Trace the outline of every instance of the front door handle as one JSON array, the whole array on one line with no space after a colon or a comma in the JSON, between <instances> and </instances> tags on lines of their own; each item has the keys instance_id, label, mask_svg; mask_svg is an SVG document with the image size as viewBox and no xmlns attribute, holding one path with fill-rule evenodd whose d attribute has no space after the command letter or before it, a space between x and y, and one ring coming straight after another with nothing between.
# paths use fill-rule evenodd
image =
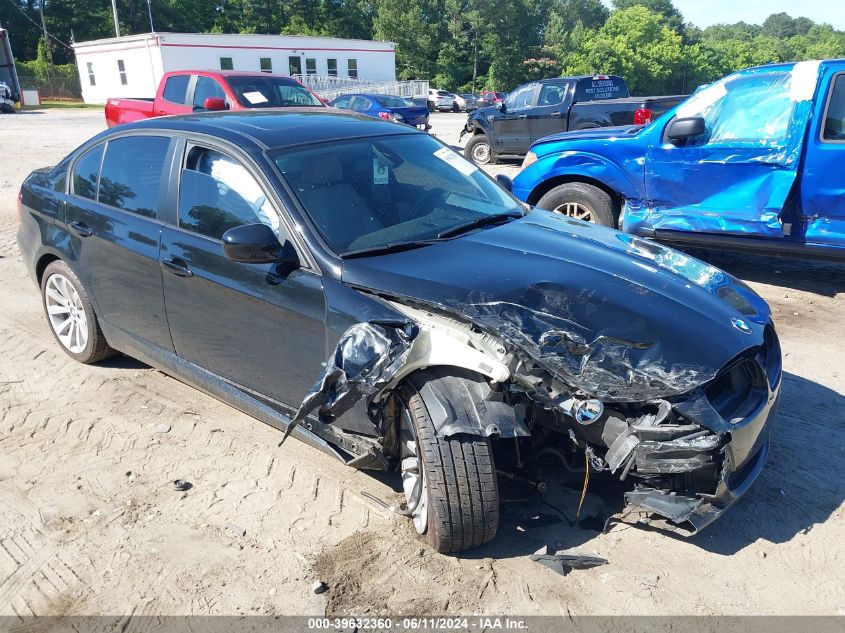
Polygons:
<instances>
[{"instance_id":1,"label":"front door handle","mask_svg":"<svg viewBox=\"0 0 845 633\"><path fill-rule=\"evenodd\" d=\"M561 113L557 111L551 113L551 117L556 118L560 117L561 115Z\"/></svg>"},{"instance_id":2,"label":"front door handle","mask_svg":"<svg viewBox=\"0 0 845 633\"><path fill-rule=\"evenodd\" d=\"M174 274L181 277L192 277L194 274L186 262L180 258L171 258L162 260L161 261L162 266Z\"/></svg>"},{"instance_id":3,"label":"front door handle","mask_svg":"<svg viewBox=\"0 0 845 633\"><path fill-rule=\"evenodd\" d=\"M517 116L517 119L523 119L527 118L527 115L525 114L521 114Z\"/></svg>"},{"instance_id":4,"label":"front door handle","mask_svg":"<svg viewBox=\"0 0 845 633\"><path fill-rule=\"evenodd\" d=\"M84 238L93 235L93 231L88 225L83 222L70 222L70 228L79 236Z\"/></svg>"}]
</instances>

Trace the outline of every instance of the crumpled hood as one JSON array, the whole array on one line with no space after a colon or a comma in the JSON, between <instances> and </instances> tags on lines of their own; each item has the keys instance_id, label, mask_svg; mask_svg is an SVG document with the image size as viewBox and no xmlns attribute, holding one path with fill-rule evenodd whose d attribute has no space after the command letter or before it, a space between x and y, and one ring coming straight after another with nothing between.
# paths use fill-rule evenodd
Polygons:
<instances>
[{"instance_id":1,"label":"crumpled hood","mask_svg":"<svg viewBox=\"0 0 845 633\"><path fill-rule=\"evenodd\" d=\"M634 126L630 125L622 126L605 127L592 129L586 129L555 134L541 138L531 146L534 147L549 142L554 142L576 140L602 140L617 137L621 137L625 138L634 136L628 133Z\"/></svg>"},{"instance_id":2,"label":"crumpled hood","mask_svg":"<svg viewBox=\"0 0 845 633\"><path fill-rule=\"evenodd\" d=\"M438 244L404 252L344 261L342 279L346 284L440 308L487 329L572 386L607 401L636 402L682 394L713 378L726 363L748 348L763 344L764 328L771 318L767 304L750 289L728 274L676 250L614 230L535 209L521 219Z\"/></svg>"}]
</instances>

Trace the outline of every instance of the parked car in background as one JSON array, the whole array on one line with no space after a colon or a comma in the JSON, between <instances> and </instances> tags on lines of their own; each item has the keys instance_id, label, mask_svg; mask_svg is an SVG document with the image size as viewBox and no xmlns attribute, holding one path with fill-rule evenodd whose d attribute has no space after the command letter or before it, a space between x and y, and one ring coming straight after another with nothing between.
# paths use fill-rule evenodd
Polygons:
<instances>
[{"instance_id":1,"label":"parked car in background","mask_svg":"<svg viewBox=\"0 0 845 633\"><path fill-rule=\"evenodd\" d=\"M16 103L15 96L9 86L4 82L0 81L0 113L14 113Z\"/></svg>"},{"instance_id":2,"label":"parked car in background","mask_svg":"<svg viewBox=\"0 0 845 633\"><path fill-rule=\"evenodd\" d=\"M459 96L464 100L464 111L469 112L474 110L478 108L478 104L479 96L471 93L463 93Z\"/></svg>"},{"instance_id":3,"label":"parked car in background","mask_svg":"<svg viewBox=\"0 0 845 633\"><path fill-rule=\"evenodd\" d=\"M34 171L20 191L18 242L23 263L40 290L46 322L61 349L78 362L93 363L122 351L166 372L295 437L357 469L392 470L401 481L409 518L418 534L441 553L471 549L495 538L500 519L498 474L539 482L544 469L595 467L593 477L619 477L628 485L617 520L695 533L720 516L757 479L765 462L781 384L781 355L768 306L753 290L728 274L662 245L523 205L509 194L505 178L497 182L432 136L382 120L328 109L304 108L281 111L213 113L152 119L107 130L83 144L54 167Z\"/></svg>"},{"instance_id":4,"label":"parked car in background","mask_svg":"<svg viewBox=\"0 0 845 633\"><path fill-rule=\"evenodd\" d=\"M506 93L489 91L482 91L477 103L479 108L491 106L502 102L507 95Z\"/></svg>"},{"instance_id":5,"label":"parked car in background","mask_svg":"<svg viewBox=\"0 0 845 633\"><path fill-rule=\"evenodd\" d=\"M311 107L326 107L324 102L308 88L293 78L261 72L184 70L166 73L161 79L155 98L109 98L105 107L107 127L154 117L203 111L226 110L245 110L259 108Z\"/></svg>"},{"instance_id":6,"label":"parked car in background","mask_svg":"<svg viewBox=\"0 0 845 633\"><path fill-rule=\"evenodd\" d=\"M455 101L453 95L445 90L429 89L428 104L429 111L452 111L455 106Z\"/></svg>"},{"instance_id":7,"label":"parked car in background","mask_svg":"<svg viewBox=\"0 0 845 633\"><path fill-rule=\"evenodd\" d=\"M370 94L356 93L342 95L331 101L329 105L335 108L352 111L389 121L395 121L417 127L426 131L430 129L429 120L429 112L427 106L419 106L402 97L378 94Z\"/></svg>"},{"instance_id":8,"label":"parked car in background","mask_svg":"<svg viewBox=\"0 0 845 633\"><path fill-rule=\"evenodd\" d=\"M845 60L770 65L736 72L704 88L651 125L588 131L542 138L532 146L515 181L515 195L530 204L600 224L620 227L627 232L676 243L839 259L845 259L845 95Z\"/></svg>"},{"instance_id":9,"label":"parked car in background","mask_svg":"<svg viewBox=\"0 0 845 633\"><path fill-rule=\"evenodd\" d=\"M465 156L479 165L496 161L500 157L523 157L533 142L545 136L563 131L622 125L647 123L684 99L683 96L649 97L629 97L627 85L622 77L608 75L546 79L525 84L508 94L504 101L492 107L480 108L468 117L460 138L467 134L471 135L465 147Z\"/></svg>"}]
</instances>

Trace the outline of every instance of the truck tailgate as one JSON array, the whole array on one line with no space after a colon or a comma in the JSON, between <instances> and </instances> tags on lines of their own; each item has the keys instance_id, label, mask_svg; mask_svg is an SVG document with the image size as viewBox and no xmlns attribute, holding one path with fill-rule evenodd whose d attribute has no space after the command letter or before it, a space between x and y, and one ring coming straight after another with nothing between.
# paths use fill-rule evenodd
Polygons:
<instances>
[{"instance_id":1,"label":"truck tailgate","mask_svg":"<svg viewBox=\"0 0 845 633\"><path fill-rule=\"evenodd\" d=\"M153 117L155 116L154 103L154 99L136 98L109 98L105 107L105 115L108 128L121 124L131 122Z\"/></svg>"}]
</instances>

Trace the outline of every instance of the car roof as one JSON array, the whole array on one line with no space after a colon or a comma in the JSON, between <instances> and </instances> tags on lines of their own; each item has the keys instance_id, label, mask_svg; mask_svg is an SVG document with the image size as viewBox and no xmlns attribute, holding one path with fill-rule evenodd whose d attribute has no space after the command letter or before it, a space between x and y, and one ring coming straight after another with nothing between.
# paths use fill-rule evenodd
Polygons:
<instances>
[{"instance_id":1,"label":"car roof","mask_svg":"<svg viewBox=\"0 0 845 633\"><path fill-rule=\"evenodd\" d=\"M298 145L343 139L421 133L408 126L401 126L378 119L331 108L288 108L283 112L271 109L247 111L205 113L153 118L112 128L114 132L134 130L169 130L207 134L237 143L250 140L263 149L292 147Z\"/></svg>"}]
</instances>

